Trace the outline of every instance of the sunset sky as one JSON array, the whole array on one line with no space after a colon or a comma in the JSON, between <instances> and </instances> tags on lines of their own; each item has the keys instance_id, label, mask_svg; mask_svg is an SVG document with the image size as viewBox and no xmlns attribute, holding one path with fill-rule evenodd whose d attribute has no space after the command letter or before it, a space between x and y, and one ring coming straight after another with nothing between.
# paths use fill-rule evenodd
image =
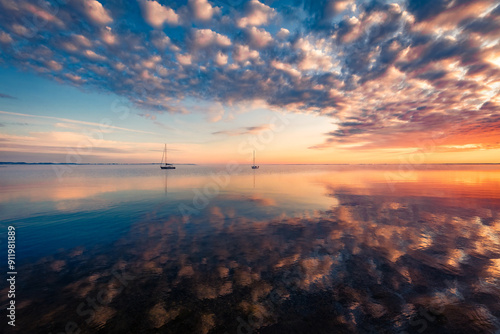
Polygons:
<instances>
[{"instance_id":1,"label":"sunset sky","mask_svg":"<svg viewBox=\"0 0 500 334\"><path fill-rule=\"evenodd\" d=\"M222 1L192 0L167 1L133 0L129 1L61 0L40 1L0 0L0 161L51 162L160 162L164 143L168 143L170 163L248 163L255 148L259 163L500 163L500 5L498 0L362 0Z\"/></svg>"}]
</instances>

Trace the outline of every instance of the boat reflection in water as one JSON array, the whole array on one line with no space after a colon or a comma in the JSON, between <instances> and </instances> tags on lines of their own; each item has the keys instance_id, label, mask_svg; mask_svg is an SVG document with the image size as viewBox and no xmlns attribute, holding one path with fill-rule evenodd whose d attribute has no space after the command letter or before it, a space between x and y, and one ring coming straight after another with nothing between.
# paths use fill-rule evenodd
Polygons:
<instances>
[{"instance_id":1,"label":"boat reflection in water","mask_svg":"<svg viewBox=\"0 0 500 334\"><path fill-rule=\"evenodd\" d=\"M248 172L230 176L230 182L197 206L194 199L211 181L212 169L203 173L186 172L169 175L169 201L156 201L164 189L159 175L136 172L120 178L129 182L129 188L115 189L115 195L135 191L133 184L149 190L146 200L152 204L118 240L89 247L85 245L46 256L23 270L23 297L17 311L27 333L60 332L72 320L83 333L400 333L494 333L500 326L500 172L493 167L433 167L402 176L397 172L374 167L292 167L270 166L258 178L257 186L251 181L255 174ZM178 210L183 204L186 209L183 216Z\"/></svg>"}]
</instances>

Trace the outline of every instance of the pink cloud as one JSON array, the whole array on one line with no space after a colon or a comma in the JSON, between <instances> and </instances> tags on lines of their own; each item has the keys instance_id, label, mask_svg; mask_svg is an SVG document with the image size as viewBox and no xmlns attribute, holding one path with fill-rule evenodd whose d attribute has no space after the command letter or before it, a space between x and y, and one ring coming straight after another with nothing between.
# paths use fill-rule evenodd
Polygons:
<instances>
[{"instance_id":1,"label":"pink cloud","mask_svg":"<svg viewBox=\"0 0 500 334\"><path fill-rule=\"evenodd\" d=\"M12 39L10 35L4 32L0 32L0 43L6 43L4 44L11 43L12 41Z\"/></svg>"},{"instance_id":2,"label":"pink cloud","mask_svg":"<svg viewBox=\"0 0 500 334\"><path fill-rule=\"evenodd\" d=\"M248 29L248 33L250 41L251 46L255 48L262 48L266 46L271 42L273 41L273 39L270 33L263 29L261 29L254 27L252 27Z\"/></svg>"},{"instance_id":3,"label":"pink cloud","mask_svg":"<svg viewBox=\"0 0 500 334\"><path fill-rule=\"evenodd\" d=\"M189 6L191 10L193 13L194 18L198 20L205 21L210 20L213 16L215 14L220 12L220 9L217 7L212 7L212 5L206 0L189 0Z\"/></svg>"},{"instance_id":4,"label":"pink cloud","mask_svg":"<svg viewBox=\"0 0 500 334\"><path fill-rule=\"evenodd\" d=\"M161 28L164 24L175 25L180 25L180 18L178 14L172 9L170 7L164 6L157 2L153 0L140 0L140 4L143 12L143 16L146 22L150 25L155 28Z\"/></svg>"},{"instance_id":5,"label":"pink cloud","mask_svg":"<svg viewBox=\"0 0 500 334\"><path fill-rule=\"evenodd\" d=\"M233 59L238 62L243 62L249 59L255 59L259 57L259 52L255 50L251 50L248 45L236 45L233 52Z\"/></svg>"},{"instance_id":6,"label":"pink cloud","mask_svg":"<svg viewBox=\"0 0 500 334\"><path fill-rule=\"evenodd\" d=\"M113 20L107 10L103 7L101 3L95 0L85 0L83 3L85 14L93 21L98 24L103 25L111 23Z\"/></svg>"},{"instance_id":7,"label":"pink cloud","mask_svg":"<svg viewBox=\"0 0 500 334\"><path fill-rule=\"evenodd\" d=\"M184 65L191 65L192 63L192 56L189 54L178 54L176 57L177 60L179 64Z\"/></svg>"},{"instance_id":8,"label":"pink cloud","mask_svg":"<svg viewBox=\"0 0 500 334\"><path fill-rule=\"evenodd\" d=\"M228 55L224 54L223 53L219 51L215 57L215 59L214 60L217 65L222 66L227 64L228 60Z\"/></svg>"},{"instance_id":9,"label":"pink cloud","mask_svg":"<svg viewBox=\"0 0 500 334\"><path fill-rule=\"evenodd\" d=\"M250 0L246 5L246 15L237 20L238 26L242 28L249 26L259 26L267 24L276 14L274 9L262 3L257 0Z\"/></svg>"},{"instance_id":10,"label":"pink cloud","mask_svg":"<svg viewBox=\"0 0 500 334\"><path fill-rule=\"evenodd\" d=\"M215 32L209 29L194 29L193 32L192 42L192 46L196 48L204 48L210 46L210 45L229 46L231 45L231 40L226 36Z\"/></svg>"}]
</instances>

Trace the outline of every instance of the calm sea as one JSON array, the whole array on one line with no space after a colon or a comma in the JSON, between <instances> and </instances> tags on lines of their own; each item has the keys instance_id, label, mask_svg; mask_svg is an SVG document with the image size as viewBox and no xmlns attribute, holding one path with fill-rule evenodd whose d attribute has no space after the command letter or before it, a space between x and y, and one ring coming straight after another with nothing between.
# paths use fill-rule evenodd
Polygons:
<instances>
[{"instance_id":1,"label":"calm sea","mask_svg":"<svg viewBox=\"0 0 500 334\"><path fill-rule=\"evenodd\" d=\"M236 165L178 166L176 170L162 170L154 165L70 166L17 165L0 167L0 235L5 264L7 260L7 228L14 225L16 233L16 327L18 333L399 333L496 333L500 328L500 165L368 166L264 165L258 170ZM8 286L2 281L0 299L3 310L7 305ZM4 316L0 328L5 333L14 332Z\"/></svg>"}]
</instances>

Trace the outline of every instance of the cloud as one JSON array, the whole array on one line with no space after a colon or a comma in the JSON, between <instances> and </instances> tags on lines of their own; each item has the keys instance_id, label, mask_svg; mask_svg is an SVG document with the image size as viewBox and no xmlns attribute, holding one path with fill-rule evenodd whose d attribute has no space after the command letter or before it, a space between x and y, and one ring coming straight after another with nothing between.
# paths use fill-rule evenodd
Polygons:
<instances>
[{"instance_id":1,"label":"cloud","mask_svg":"<svg viewBox=\"0 0 500 334\"><path fill-rule=\"evenodd\" d=\"M82 4L83 4L84 13L95 23L101 25L105 25L111 23L113 20L110 15L108 11L103 7L101 3L95 0L83 0Z\"/></svg>"},{"instance_id":2,"label":"cloud","mask_svg":"<svg viewBox=\"0 0 500 334\"><path fill-rule=\"evenodd\" d=\"M479 145L483 148L497 147L499 140L495 132L499 105L500 59L498 17L500 10L497 2L491 0L463 1L401 1L396 4L383 1L306 1L294 7L284 2L274 2L270 6L255 0L233 7L217 1L217 5L203 0L174 2L168 7L156 1L140 0L133 4L110 0L102 4L95 1L72 1L58 8L57 14L24 0L0 2L0 63L88 90L106 91L126 98L150 118L160 112L187 113L190 100L217 102L226 106L258 100L273 108L291 112L304 112L330 117L334 124L323 142L312 147L320 148L340 147L362 149L414 146L410 139L423 137L430 132L443 132L443 146ZM139 8L142 18L134 13ZM84 19L74 20L81 13Z\"/></svg>"},{"instance_id":3,"label":"cloud","mask_svg":"<svg viewBox=\"0 0 500 334\"><path fill-rule=\"evenodd\" d=\"M209 20L216 14L220 12L220 10L218 7L214 7L206 0L189 0L188 2L194 18L198 20L205 21Z\"/></svg>"},{"instance_id":4,"label":"cloud","mask_svg":"<svg viewBox=\"0 0 500 334\"><path fill-rule=\"evenodd\" d=\"M63 22L58 18L46 10L32 4L23 4L24 5L23 7L28 11L35 17L42 22L48 22L56 24L62 28L65 26ZM49 6L42 4L44 3L39 3L40 6L47 8ZM87 8L87 12L92 12L92 8ZM94 4L90 3L90 6L94 6ZM100 3L96 3L99 4L100 6Z\"/></svg>"},{"instance_id":5,"label":"cloud","mask_svg":"<svg viewBox=\"0 0 500 334\"><path fill-rule=\"evenodd\" d=\"M208 122L213 123L220 121L223 117L225 113L225 111L223 105L219 103L216 103L207 108L206 119Z\"/></svg>"},{"instance_id":6,"label":"cloud","mask_svg":"<svg viewBox=\"0 0 500 334\"><path fill-rule=\"evenodd\" d=\"M226 47L231 45L231 40L226 36L218 33L209 29L194 29L192 33L192 46L195 48L205 48L210 46L215 45Z\"/></svg>"},{"instance_id":7,"label":"cloud","mask_svg":"<svg viewBox=\"0 0 500 334\"><path fill-rule=\"evenodd\" d=\"M262 3L257 0L251 0L245 4L245 15L237 20L237 25L242 28L249 26L259 26L268 24L269 20L275 17L276 13L274 9Z\"/></svg>"},{"instance_id":8,"label":"cloud","mask_svg":"<svg viewBox=\"0 0 500 334\"><path fill-rule=\"evenodd\" d=\"M110 45L114 45L118 42L117 37L112 31L111 28L107 27L105 28L107 29L103 29L101 33L101 38L106 44Z\"/></svg>"},{"instance_id":9,"label":"cloud","mask_svg":"<svg viewBox=\"0 0 500 334\"><path fill-rule=\"evenodd\" d=\"M290 64L283 63L278 61L273 61L272 63L271 61L271 66L279 70L281 70L293 76L301 76L301 72L296 69Z\"/></svg>"},{"instance_id":10,"label":"cloud","mask_svg":"<svg viewBox=\"0 0 500 334\"><path fill-rule=\"evenodd\" d=\"M0 98L16 99L16 98L10 95L6 94L0 93Z\"/></svg>"},{"instance_id":11,"label":"cloud","mask_svg":"<svg viewBox=\"0 0 500 334\"><path fill-rule=\"evenodd\" d=\"M0 114L15 116L21 117L34 118L39 118L53 120L63 122L83 125L97 127L101 128L118 130L132 132L141 133L145 133L154 134L154 133L146 131L137 130L121 127L116 126L109 124L90 122L85 121L75 120L64 118L50 116L36 115L12 112L0 111Z\"/></svg>"},{"instance_id":12,"label":"cloud","mask_svg":"<svg viewBox=\"0 0 500 334\"><path fill-rule=\"evenodd\" d=\"M87 50L83 51L84 56L85 56L90 59L95 60L101 60L99 61L105 60L105 57L102 56L95 53L94 51L90 50Z\"/></svg>"},{"instance_id":13,"label":"cloud","mask_svg":"<svg viewBox=\"0 0 500 334\"><path fill-rule=\"evenodd\" d=\"M0 43L2 43L6 44L12 42L12 39L10 35L4 32L0 32Z\"/></svg>"},{"instance_id":14,"label":"cloud","mask_svg":"<svg viewBox=\"0 0 500 334\"><path fill-rule=\"evenodd\" d=\"M249 42L252 47L260 49L266 46L273 41L273 39L270 33L263 29L261 29L254 27L250 27L247 32L249 37Z\"/></svg>"},{"instance_id":15,"label":"cloud","mask_svg":"<svg viewBox=\"0 0 500 334\"><path fill-rule=\"evenodd\" d=\"M177 46L173 44L171 40L164 32L155 30L151 32L151 42L157 50L164 52L167 48L174 52L177 52L181 50L177 47Z\"/></svg>"},{"instance_id":16,"label":"cloud","mask_svg":"<svg viewBox=\"0 0 500 334\"><path fill-rule=\"evenodd\" d=\"M289 36L290 32L288 29L282 28L281 28L279 32L275 35L279 38L282 39L284 39Z\"/></svg>"},{"instance_id":17,"label":"cloud","mask_svg":"<svg viewBox=\"0 0 500 334\"><path fill-rule=\"evenodd\" d=\"M160 28L164 26L164 24L175 25L180 24L180 18L178 14L170 7L161 5L161 4L154 0L139 0L145 21L150 25L155 28Z\"/></svg>"},{"instance_id":18,"label":"cloud","mask_svg":"<svg viewBox=\"0 0 500 334\"><path fill-rule=\"evenodd\" d=\"M251 50L248 45L238 45L234 48L233 55L233 59L238 62L243 62L249 59L255 59L259 57L259 52L255 50Z\"/></svg>"},{"instance_id":19,"label":"cloud","mask_svg":"<svg viewBox=\"0 0 500 334\"><path fill-rule=\"evenodd\" d=\"M178 54L176 57L177 60L179 64L187 66L192 64L192 56L189 54Z\"/></svg>"},{"instance_id":20,"label":"cloud","mask_svg":"<svg viewBox=\"0 0 500 334\"><path fill-rule=\"evenodd\" d=\"M233 136L248 135L252 135L257 134L263 131L271 128L269 124L263 124L263 125L247 127L243 127L235 130L224 130L218 131L211 133L214 135L224 135Z\"/></svg>"},{"instance_id":21,"label":"cloud","mask_svg":"<svg viewBox=\"0 0 500 334\"><path fill-rule=\"evenodd\" d=\"M310 41L305 38L300 38L294 43L294 47L301 52L300 60L298 64L298 68L302 70L318 70L327 71L331 70L334 64L333 63L334 55L331 49L320 41Z\"/></svg>"},{"instance_id":22,"label":"cloud","mask_svg":"<svg viewBox=\"0 0 500 334\"><path fill-rule=\"evenodd\" d=\"M217 65L222 66L227 64L228 60L228 55L224 54L223 53L219 51L216 55L216 56L214 60Z\"/></svg>"}]
</instances>

